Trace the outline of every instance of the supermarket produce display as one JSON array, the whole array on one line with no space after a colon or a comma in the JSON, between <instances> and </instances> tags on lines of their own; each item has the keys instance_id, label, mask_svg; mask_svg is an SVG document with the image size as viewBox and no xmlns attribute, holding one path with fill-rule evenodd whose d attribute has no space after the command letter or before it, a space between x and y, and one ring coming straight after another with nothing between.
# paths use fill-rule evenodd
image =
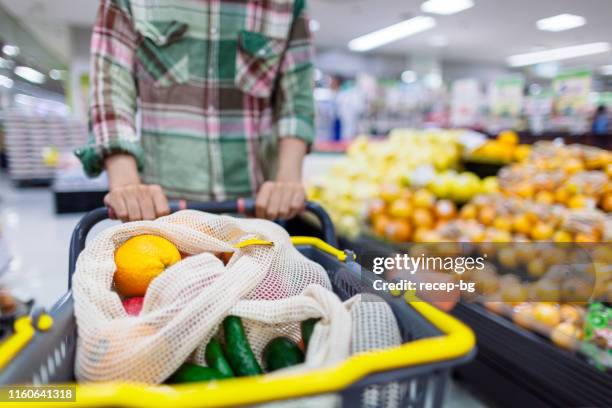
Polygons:
<instances>
[{"instance_id":1,"label":"supermarket produce display","mask_svg":"<svg viewBox=\"0 0 612 408\"><path fill-rule=\"evenodd\" d=\"M332 176L313 181L309 195L328 209L343 236L342 244L354 249L359 256L372 257L373 252L389 256L397 253L454 257L478 254L486 256L485 267L480 270L469 270L453 278L476 283L477 294L462 294L463 300L452 312L475 329L481 351L476 362L461 370L467 380L488 383L494 400L503 406L515 406L519 403L552 406L571 404L599 406L612 398L610 387L612 360L610 305L612 298L612 265L610 201L612 152L596 147L548 141L523 146L514 132L504 131L497 138L476 144L458 131L439 132L396 130L384 141L357 140L348 149L346 158L330 169ZM464 169L474 162L498 165L497 175L481 177ZM569 389L578 390L568 383L572 370L582 373L581 386L594 391L588 396L569 395ZM401 273L387 271L385 275L390 281L406 278ZM366 163L367 175L356 163ZM522 350L519 358L509 348ZM521 364L525 366L516 369L517 375L507 374Z\"/></svg>"}]
</instances>

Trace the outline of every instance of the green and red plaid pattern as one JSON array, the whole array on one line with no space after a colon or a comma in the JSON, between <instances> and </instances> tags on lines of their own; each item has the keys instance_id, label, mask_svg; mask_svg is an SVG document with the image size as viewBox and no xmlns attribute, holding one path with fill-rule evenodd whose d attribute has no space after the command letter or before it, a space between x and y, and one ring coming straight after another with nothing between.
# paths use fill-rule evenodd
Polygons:
<instances>
[{"instance_id":1,"label":"green and red plaid pattern","mask_svg":"<svg viewBox=\"0 0 612 408\"><path fill-rule=\"evenodd\" d=\"M102 171L104 158L113 153L128 153L136 157L144 182L160 184L169 196L198 200L217 200L253 195L264 181L274 176L278 138L296 137L312 143L314 135L312 44L303 0L102 0L92 38L92 80L90 117L91 129L90 144L76 151L88 174L95 175Z\"/></svg>"}]
</instances>

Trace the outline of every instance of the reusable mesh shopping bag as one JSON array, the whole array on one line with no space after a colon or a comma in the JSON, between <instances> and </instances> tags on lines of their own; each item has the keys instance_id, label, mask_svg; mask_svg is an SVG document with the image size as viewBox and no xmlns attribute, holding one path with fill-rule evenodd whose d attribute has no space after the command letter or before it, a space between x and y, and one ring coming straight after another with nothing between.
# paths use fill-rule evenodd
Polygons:
<instances>
[{"instance_id":1,"label":"reusable mesh shopping bag","mask_svg":"<svg viewBox=\"0 0 612 408\"><path fill-rule=\"evenodd\" d=\"M314 331L303 369L335 363L346 358L349 352L351 322L348 310L331 290L331 285L324 269L302 255L294 248L286 231L272 222L254 219L241 219L186 210L156 220L127 223L107 229L90 241L78 259L73 287L78 335L75 374L78 381L131 381L155 384L163 381L188 359L204 364L203 351L206 344L217 333L223 319L230 314L242 317L250 344L258 359L266 343L273 337L286 335L296 340L300 338L299 322L309 318L321 318ZM163 237L174 243L181 252L190 256L168 268L149 284L140 316L127 316L119 296L113 289L114 252L127 239L142 234L151 234ZM269 242L273 245L248 245L241 248L235 246L255 238ZM224 265L214 254L222 252L234 252L228 264Z\"/></svg>"}]
</instances>

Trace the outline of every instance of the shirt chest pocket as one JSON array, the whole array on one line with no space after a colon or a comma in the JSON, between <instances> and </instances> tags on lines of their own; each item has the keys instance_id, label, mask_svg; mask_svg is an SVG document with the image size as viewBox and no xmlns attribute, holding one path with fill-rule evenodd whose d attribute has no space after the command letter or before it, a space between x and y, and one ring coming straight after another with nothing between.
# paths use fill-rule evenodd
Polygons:
<instances>
[{"instance_id":1,"label":"shirt chest pocket","mask_svg":"<svg viewBox=\"0 0 612 408\"><path fill-rule=\"evenodd\" d=\"M136 50L138 62L137 71L139 80L146 82L152 82L153 86L165 87L188 82L190 77L189 64L189 51L185 34L189 28L187 24L174 20L162 23L149 21L145 19L135 19L135 27L140 37Z\"/></svg>"},{"instance_id":2,"label":"shirt chest pocket","mask_svg":"<svg viewBox=\"0 0 612 408\"><path fill-rule=\"evenodd\" d=\"M282 58L288 40L269 37L257 32L243 30L239 32L236 59L236 66L235 85L243 92L258 98L267 98L271 96L281 65Z\"/></svg>"}]
</instances>

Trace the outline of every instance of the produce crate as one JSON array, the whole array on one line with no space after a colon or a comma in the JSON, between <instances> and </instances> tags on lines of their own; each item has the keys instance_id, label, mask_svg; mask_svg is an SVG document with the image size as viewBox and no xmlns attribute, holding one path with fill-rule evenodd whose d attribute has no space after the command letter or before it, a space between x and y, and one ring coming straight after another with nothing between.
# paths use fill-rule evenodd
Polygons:
<instances>
[{"instance_id":1,"label":"produce crate","mask_svg":"<svg viewBox=\"0 0 612 408\"><path fill-rule=\"evenodd\" d=\"M351 356L341 364L312 371L299 375L273 376L258 376L226 380L208 386L196 383L171 387L113 383L76 385L76 402L46 403L46 406L128 406L132 407L201 406L232 406L298 398L326 394L335 394L340 398L344 407L362 406L365 392L374 386L395 383L401 388L401 407L441 407L452 368L472 359L475 353L473 333L464 325L445 313L424 302L407 302L402 298L382 295L394 313L402 335L403 344L399 347ZM49 315L33 316L22 322L17 334L0 348L0 355L12 354L0 362L0 384L33 384L70 383L74 381L74 365L76 342L76 324L73 314L73 300L70 290L54 306ZM330 219L318 205L309 203L306 208L320 219L326 241L310 237L292 237L293 243L302 254L323 266L327 271L335 292L343 301L365 290L377 276L357 265L351 252L338 250L331 245L336 239ZM93 225L107 216L107 211L100 209L88 213L77 226L72 237L69 268L69 279L74 270L78 254L83 249L87 234ZM252 209L253 204L238 205L234 203L200 204L188 207L215 213L237 212Z\"/></svg>"}]
</instances>

